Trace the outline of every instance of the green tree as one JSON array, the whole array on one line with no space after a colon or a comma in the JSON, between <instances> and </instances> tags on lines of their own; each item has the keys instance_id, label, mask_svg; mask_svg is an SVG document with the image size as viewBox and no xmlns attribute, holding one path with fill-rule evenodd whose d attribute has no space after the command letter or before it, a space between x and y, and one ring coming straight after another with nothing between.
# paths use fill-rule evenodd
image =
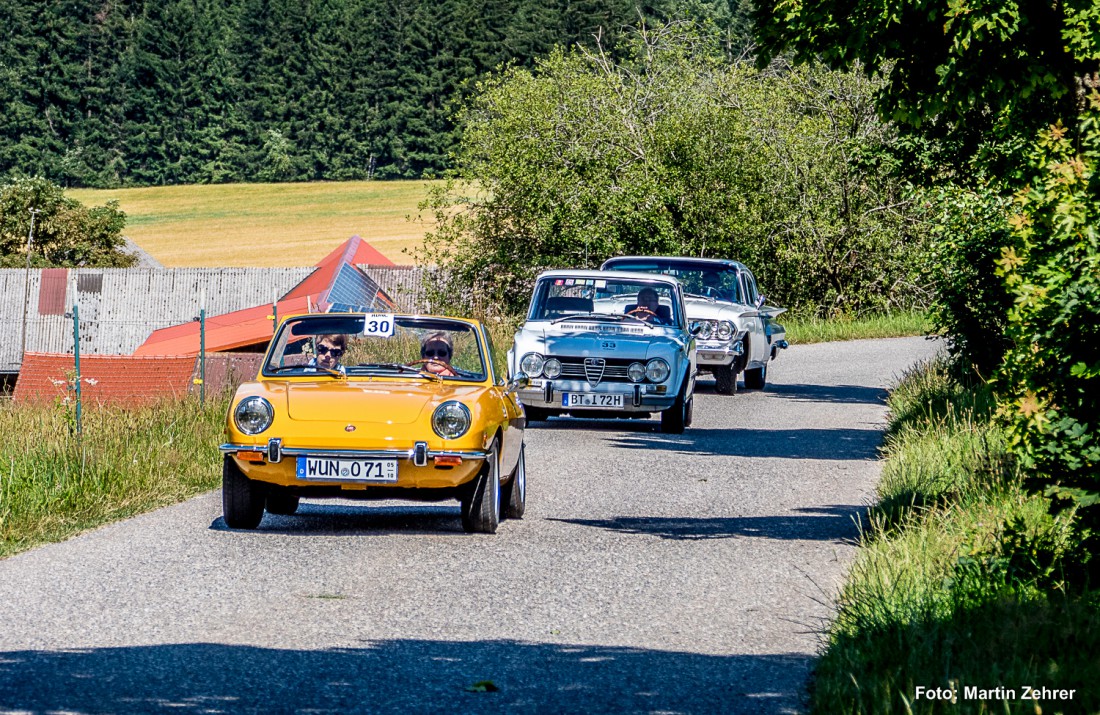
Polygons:
<instances>
[{"instance_id":1,"label":"green tree","mask_svg":"<svg viewBox=\"0 0 1100 715\"><path fill-rule=\"evenodd\" d=\"M879 98L880 110L930 139L953 141L962 154L955 167L969 166L995 192L1015 188L1015 206L1004 219L999 264L1008 303L1004 363L995 378L1001 415L1010 428L1012 449L1032 476L1029 483L1052 498L1055 510L1068 509L1086 536L1090 554L1100 550L1100 452L1096 438L1100 417L1100 359L1097 336L1100 290L1100 252L1096 230L1100 185L1095 174L1100 153L1100 93L1100 6L1090 0L1049 3L969 3L956 0L923 0L856 5L838 0L804 3L793 0L762 0L755 13L760 36L769 54L790 50L803 59L819 55L835 67L846 67L858 60L889 78ZM963 224L967 201L960 201L961 210L940 223L944 235L955 235L957 247L979 248L979 265L988 263L992 246L980 246L965 235L974 229ZM950 324L966 326L966 313L981 309L982 294L1003 306L1005 298L974 284L974 307L944 305L955 313ZM968 256L948 250L937 269L948 270ZM995 214L978 229L983 233L1002 222ZM1092 559L1093 585L1100 576L1100 559ZM978 133L987 135L982 142L967 141ZM980 331L962 336L969 342L980 336Z\"/></svg>"},{"instance_id":2,"label":"green tree","mask_svg":"<svg viewBox=\"0 0 1100 715\"><path fill-rule=\"evenodd\" d=\"M629 253L736 257L754 265L776 299L799 306L851 312L913 299L914 255L919 248L905 222L906 201L877 158L891 134L873 117L871 84L857 76L785 69L761 73L744 64L727 65L715 46L679 23L639 32L631 58L620 62L602 50L555 51L533 71L514 67L482 83L461 116L465 131L459 162L462 180L433 196L439 229L429 236L424 260L449 267L458 285L477 285L472 298L485 305L501 302L511 311L522 307L537 271L554 266L596 266L610 256ZM470 293L446 287L451 296Z\"/></svg>"},{"instance_id":3,"label":"green tree","mask_svg":"<svg viewBox=\"0 0 1100 715\"><path fill-rule=\"evenodd\" d=\"M121 234L125 224L125 214L119 210L117 202L110 202L105 206L89 208L72 199L66 198L62 188L42 178L16 179L0 187L0 267L21 267L25 265L27 239L30 231L31 209L36 210L32 264L37 267L125 267L135 264L136 257L121 250L125 242Z\"/></svg>"}]
</instances>

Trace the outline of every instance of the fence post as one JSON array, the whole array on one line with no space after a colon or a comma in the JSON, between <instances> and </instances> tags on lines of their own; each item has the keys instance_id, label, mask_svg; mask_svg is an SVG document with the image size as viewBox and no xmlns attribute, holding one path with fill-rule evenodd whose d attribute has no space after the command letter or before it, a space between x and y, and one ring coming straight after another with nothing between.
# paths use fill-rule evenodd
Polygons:
<instances>
[{"instance_id":1,"label":"fence post","mask_svg":"<svg viewBox=\"0 0 1100 715\"><path fill-rule=\"evenodd\" d=\"M205 287L201 294L201 298L199 318L200 326L200 404L205 405Z\"/></svg>"},{"instance_id":2,"label":"fence post","mask_svg":"<svg viewBox=\"0 0 1100 715\"><path fill-rule=\"evenodd\" d=\"M74 350L75 376L75 393L76 407L75 411L76 425L76 431L78 438L82 436L82 400L80 360L79 314L78 303L74 293L73 309L74 333Z\"/></svg>"}]
</instances>

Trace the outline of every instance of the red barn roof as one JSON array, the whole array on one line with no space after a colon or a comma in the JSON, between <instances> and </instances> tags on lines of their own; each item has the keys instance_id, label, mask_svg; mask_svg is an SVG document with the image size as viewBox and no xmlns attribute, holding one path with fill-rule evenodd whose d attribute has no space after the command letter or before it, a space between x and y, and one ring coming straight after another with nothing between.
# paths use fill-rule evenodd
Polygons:
<instances>
[{"instance_id":1,"label":"red barn roof","mask_svg":"<svg viewBox=\"0 0 1100 715\"><path fill-rule=\"evenodd\" d=\"M271 339L275 327L272 320L273 308L270 304L255 307L206 318L205 350L209 352L220 352L263 343ZM133 353L138 356L167 355L197 355L200 351L199 322L194 321L157 330ZM316 304L309 295L305 297L278 301L276 305L279 316L316 310Z\"/></svg>"},{"instance_id":2,"label":"red barn roof","mask_svg":"<svg viewBox=\"0 0 1100 715\"><path fill-rule=\"evenodd\" d=\"M319 262L316 269L277 302L277 315L282 316L294 313L321 312L329 310L355 310L384 305L392 311L394 304L380 287L355 264L380 262L389 267L395 265L357 236L353 236ZM222 352L267 343L273 335L272 305L266 304L206 318L205 348L207 352ZM133 354L138 355L196 355L201 351L198 321L188 322L154 331Z\"/></svg>"}]
</instances>

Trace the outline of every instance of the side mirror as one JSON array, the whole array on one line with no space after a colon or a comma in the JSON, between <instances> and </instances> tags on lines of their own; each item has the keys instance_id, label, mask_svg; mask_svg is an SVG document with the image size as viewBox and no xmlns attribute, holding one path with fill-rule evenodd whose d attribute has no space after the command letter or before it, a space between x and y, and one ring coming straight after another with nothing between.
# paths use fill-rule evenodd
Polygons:
<instances>
[{"instance_id":1,"label":"side mirror","mask_svg":"<svg viewBox=\"0 0 1100 715\"><path fill-rule=\"evenodd\" d=\"M525 373L519 372L508 383L506 390L506 394L511 394L521 389L524 389L530 385L530 377Z\"/></svg>"},{"instance_id":2,"label":"side mirror","mask_svg":"<svg viewBox=\"0 0 1100 715\"><path fill-rule=\"evenodd\" d=\"M697 321L694 321L690 323L689 329L692 336L698 336L702 331L702 324Z\"/></svg>"},{"instance_id":3,"label":"side mirror","mask_svg":"<svg viewBox=\"0 0 1100 715\"><path fill-rule=\"evenodd\" d=\"M754 304L757 309L761 308L765 304L766 297L764 294L760 294L756 300Z\"/></svg>"}]
</instances>

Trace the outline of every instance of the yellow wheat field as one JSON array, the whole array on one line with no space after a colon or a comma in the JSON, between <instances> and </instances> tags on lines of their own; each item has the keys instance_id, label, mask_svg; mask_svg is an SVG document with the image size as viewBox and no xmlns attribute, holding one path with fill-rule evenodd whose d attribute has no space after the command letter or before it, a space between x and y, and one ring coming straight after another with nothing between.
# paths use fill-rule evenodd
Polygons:
<instances>
[{"instance_id":1,"label":"yellow wheat field","mask_svg":"<svg viewBox=\"0 0 1100 715\"><path fill-rule=\"evenodd\" d=\"M284 267L313 265L352 235L359 235L396 264L413 264L410 252L422 244L424 233L432 227L427 215L420 221L417 205L426 198L431 181L363 181L284 184L197 185L99 190L81 189L67 191L69 196L91 207L116 199L128 217L124 234L166 267Z\"/></svg>"}]
</instances>

